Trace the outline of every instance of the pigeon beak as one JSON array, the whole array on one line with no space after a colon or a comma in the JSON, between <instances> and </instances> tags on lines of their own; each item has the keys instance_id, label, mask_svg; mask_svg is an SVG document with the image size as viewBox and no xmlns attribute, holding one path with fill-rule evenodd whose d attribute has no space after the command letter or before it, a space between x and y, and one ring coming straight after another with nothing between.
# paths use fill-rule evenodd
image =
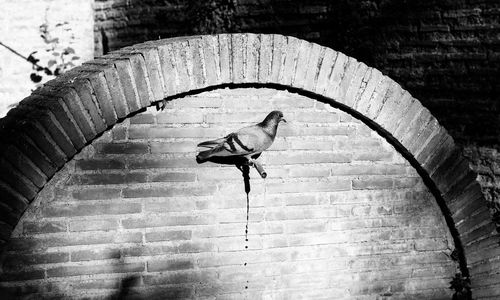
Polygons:
<instances>
[{"instance_id":1,"label":"pigeon beak","mask_svg":"<svg viewBox=\"0 0 500 300\"><path fill-rule=\"evenodd\" d=\"M286 123L288 122L283 118L282 119L281 117L280 122L282 121Z\"/></svg>"}]
</instances>

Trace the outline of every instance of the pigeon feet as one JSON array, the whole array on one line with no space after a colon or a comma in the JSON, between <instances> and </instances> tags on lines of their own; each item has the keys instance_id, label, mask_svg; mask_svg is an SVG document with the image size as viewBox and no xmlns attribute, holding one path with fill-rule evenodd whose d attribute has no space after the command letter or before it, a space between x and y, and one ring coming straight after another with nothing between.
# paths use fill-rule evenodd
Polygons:
<instances>
[{"instance_id":1,"label":"pigeon feet","mask_svg":"<svg viewBox=\"0 0 500 300\"><path fill-rule=\"evenodd\" d=\"M249 158L248 158L246 162L243 164L251 167L255 167L259 174L262 178L266 178L267 176L267 174L260 163L253 159ZM239 170L243 172L242 166L237 166Z\"/></svg>"}]
</instances>

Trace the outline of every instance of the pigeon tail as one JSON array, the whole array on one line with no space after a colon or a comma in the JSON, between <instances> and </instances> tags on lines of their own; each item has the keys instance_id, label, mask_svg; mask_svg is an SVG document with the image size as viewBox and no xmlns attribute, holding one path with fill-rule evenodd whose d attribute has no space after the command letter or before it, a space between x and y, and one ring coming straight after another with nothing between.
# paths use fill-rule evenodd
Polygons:
<instances>
[{"instance_id":1,"label":"pigeon tail","mask_svg":"<svg viewBox=\"0 0 500 300\"><path fill-rule=\"evenodd\" d=\"M207 150L199 152L197 156L196 157L196 161L199 163L201 163L206 161L211 157L214 152L218 152L217 151L216 149L209 149L211 150Z\"/></svg>"}]
</instances>

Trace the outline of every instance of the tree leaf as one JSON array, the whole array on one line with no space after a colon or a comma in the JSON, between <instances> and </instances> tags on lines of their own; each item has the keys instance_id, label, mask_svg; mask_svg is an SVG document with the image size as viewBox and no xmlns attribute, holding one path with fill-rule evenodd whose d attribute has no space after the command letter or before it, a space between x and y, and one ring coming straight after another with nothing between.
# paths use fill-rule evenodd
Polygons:
<instances>
[{"instance_id":1,"label":"tree leaf","mask_svg":"<svg viewBox=\"0 0 500 300\"><path fill-rule=\"evenodd\" d=\"M31 73L30 75L30 79L33 81L31 82L38 83L42 80L42 76L39 75L35 73Z\"/></svg>"},{"instance_id":2,"label":"tree leaf","mask_svg":"<svg viewBox=\"0 0 500 300\"><path fill-rule=\"evenodd\" d=\"M73 55L72 60L78 60L81 58L78 56L74 56Z\"/></svg>"},{"instance_id":3,"label":"tree leaf","mask_svg":"<svg viewBox=\"0 0 500 300\"><path fill-rule=\"evenodd\" d=\"M38 61L39 63L39 59L36 58L31 54L27 57L27 61L33 64L33 65L37 64Z\"/></svg>"},{"instance_id":4,"label":"tree leaf","mask_svg":"<svg viewBox=\"0 0 500 300\"><path fill-rule=\"evenodd\" d=\"M63 50L68 54L74 54L75 52L75 51L72 47L68 47Z\"/></svg>"},{"instance_id":5,"label":"tree leaf","mask_svg":"<svg viewBox=\"0 0 500 300\"><path fill-rule=\"evenodd\" d=\"M55 65L56 63L57 65L57 61L55 60L49 60L47 64L47 65L49 68Z\"/></svg>"}]
</instances>

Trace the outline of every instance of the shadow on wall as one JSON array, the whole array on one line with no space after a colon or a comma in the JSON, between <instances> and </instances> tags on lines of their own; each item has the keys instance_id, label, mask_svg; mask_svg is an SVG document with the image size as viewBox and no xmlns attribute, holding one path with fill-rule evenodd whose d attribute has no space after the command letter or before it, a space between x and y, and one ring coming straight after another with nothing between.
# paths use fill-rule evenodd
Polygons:
<instances>
[{"instance_id":1,"label":"shadow on wall","mask_svg":"<svg viewBox=\"0 0 500 300\"><path fill-rule=\"evenodd\" d=\"M216 280L207 273L201 274L194 271L175 267L171 270L155 272L151 262L147 262L148 266L153 272L144 273L144 267L134 270L130 266L134 263L127 263L123 262L124 257L121 253L125 250L117 250L109 252L107 256L100 258L102 262L80 261L78 265L58 267L47 266L45 270L31 266L37 260L43 259L47 262L59 253L35 255L22 252L30 251L38 246L34 244L23 251L9 251L2 265L3 273L0 278L0 299L70 299L84 297L91 299L113 299L117 300L148 299L183 299L200 297L204 289L214 292L218 290ZM78 256L85 252L92 255L97 256L95 252L83 250L74 252L75 261L79 260ZM142 255L147 255L147 251L143 251Z\"/></svg>"},{"instance_id":2,"label":"shadow on wall","mask_svg":"<svg viewBox=\"0 0 500 300\"><path fill-rule=\"evenodd\" d=\"M121 280L121 289L116 294L109 297L108 299L123 300L142 299L146 299L150 300L155 299L179 299L190 298L192 295L192 286L182 282L181 278L178 278L178 282L172 280L171 284L175 284L175 286L169 287L159 287L149 290L142 289L142 279L140 275L130 275Z\"/></svg>"}]
</instances>

